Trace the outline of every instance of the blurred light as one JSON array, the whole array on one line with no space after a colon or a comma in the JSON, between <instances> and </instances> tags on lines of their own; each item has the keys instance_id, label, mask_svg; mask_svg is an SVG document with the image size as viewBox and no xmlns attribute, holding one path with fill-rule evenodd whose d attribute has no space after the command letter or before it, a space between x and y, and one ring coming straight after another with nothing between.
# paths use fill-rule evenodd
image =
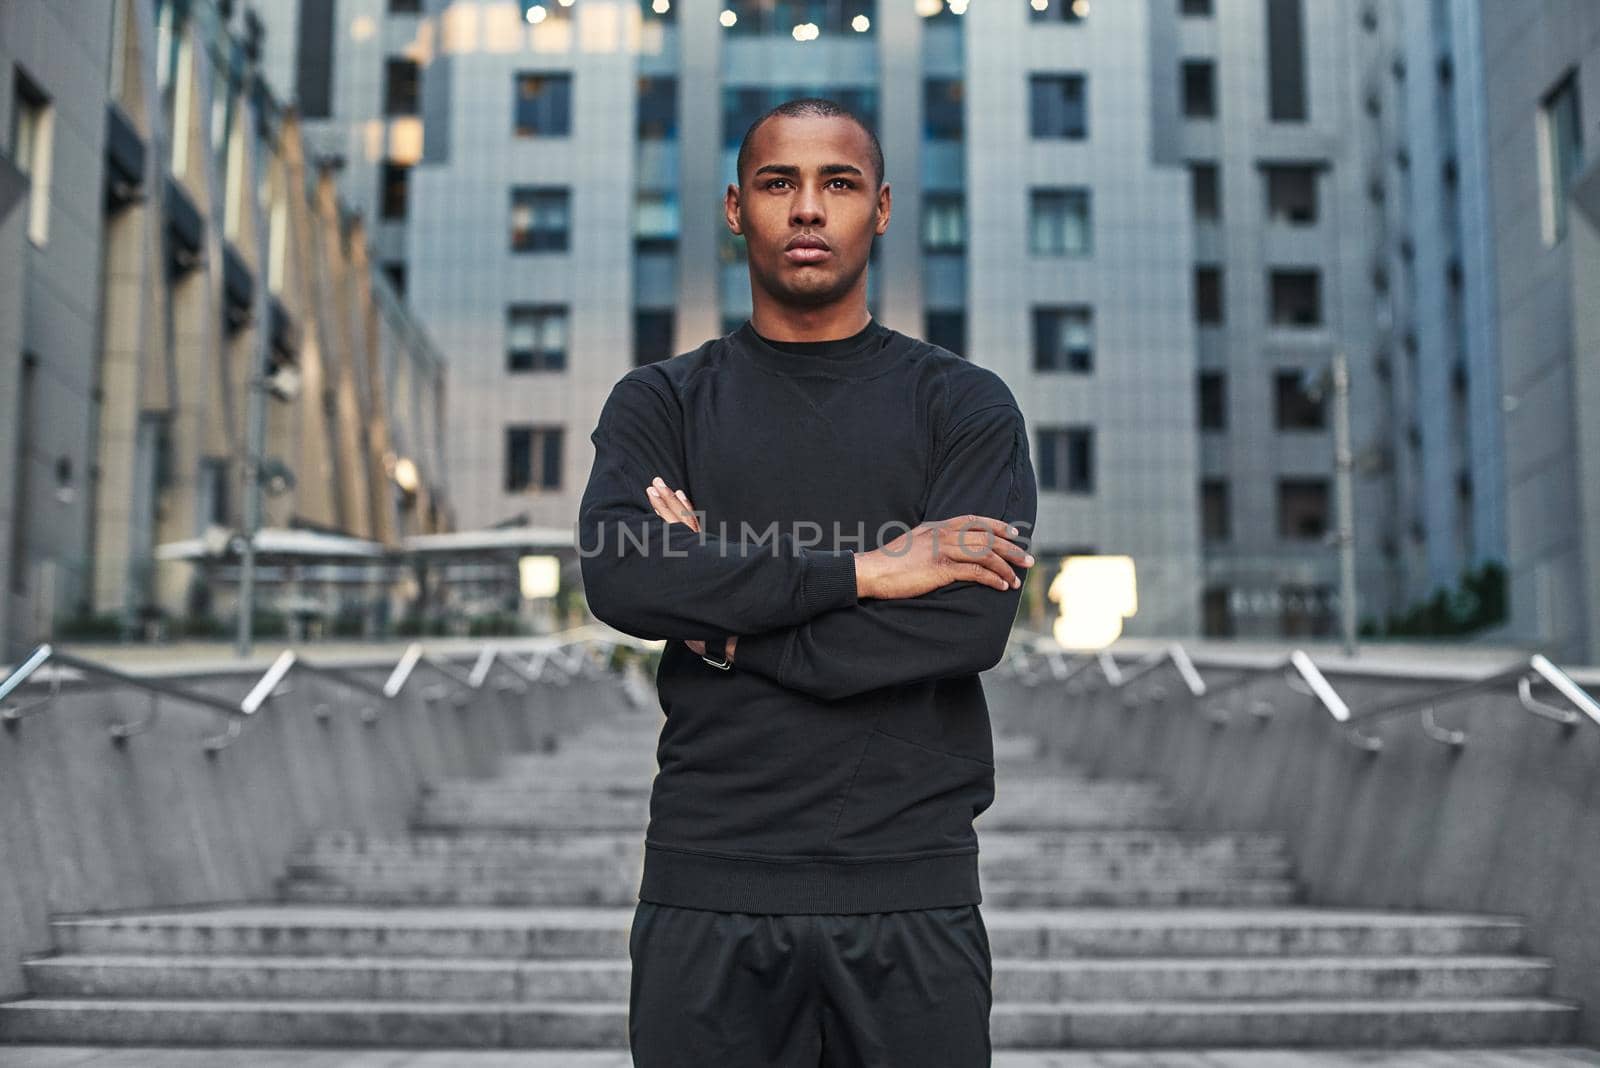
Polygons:
<instances>
[{"instance_id":1,"label":"blurred light","mask_svg":"<svg viewBox=\"0 0 1600 1068\"><path fill-rule=\"evenodd\" d=\"M557 0L561 5L565 7L570 7L574 0Z\"/></svg>"},{"instance_id":2,"label":"blurred light","mask_svg":"<svg viewBox=\"0 0 1600 1068\"><path fill-rule=\"evenodd\" d=\"M737 14L732 9L724 9L719 16L719 21L723 27L731 27L737 22Z\"/></svg>"},{"instance_id":3,"label":"blurred light","mask_svg":"<svg viewBox=\"0 0 1600 1068\"><path fill-rule=\"evenodd\" d=\"M1059 605L1059 617L1053 621L1052 633L1058 645L1066 649L1102 649L1122 634L1123 619L1137 613L1136 575L1133 559L1125 555L1068 556L1048 588L1047 598Z\"/></svg>"},{"instance_id":4,"label":"blurred light","mask_svg":"<svg viewBox=\"0 0 1600 1068\"><path fill-rule=\"evenodd\" d=\"M926 18L936 16L942 9L942 0L914 0L916 14Z\"/></svg>"},{"instance_id":5,"label":"blurred light","mask_svg":"<svg viewBox=\"0 0 1600 1068\"><path fill-rule=\"evenodd\" d=\"M1089 14L1090 7L1089 0L1072 0L1072 9L1074 14L1080 18L1086 18Z\"/></svg>"},{"instance_id":6,"label":"blurred light","mask_svg":"<svg viewBox=\"0 0 1600 1068\"><path fill-rule=\"evenodd\" d=\"M531 24L536 24L543 21L546 17L548 13L542 4L534 4L529 6L525 13L525 20Z\"/></svg>"},{"instance_id":7,"label":"blurred light","mask_svg":"<svg viewBox=\"0 0 1600 1068\"><path fill-rule=\"evenodd\" d=\"M859 32L866 32L870 27L870 21L866 15L862 14L858 14L852 20L851 24L853 29Z\"/></svg>"},{"instance_id":8,"label":"blurred light","mask_svg":"<svg viewBox=\"0 0 1600 1068\"><path fill-rule=\"evenodd\" d=\"M415 165L421 160L424 140L424 128L421 116L400 116L389 120L387 159L399 165Z\"/></svg>"},{"instance_id":9,"label":"blurred light","mask_svg":"<svg viewBox=\"0 0 1600 1068\"><path fill-rule=\"evenodd\" d=\"M555 596L559 589L560 568L558 559L554 556L530 556L519 557L519 582L521 593L524 599L546 598Z\"/></svg>"},{"instance_id":10,"label":"blurred light","mask_svg":"<svg viewBox=\"0 0 1600 1068\"><path fill-rule=\"evenodd\" d=\"M1044 11L1048 9L1048 0L1030 0L1030 5L1034 11Z\"/></svg>"},{"instance_id":11,"label":"blurred light","mask_svg":"<svg viewBox=\"0 0 1600 1068\"><path fill-rule=\"evenodd\" d=\"M798 41L804 41L813 40L817 38L819 34L819 29L815 23L802 23L795 26L792 32L794 39Z\"/></svg>"},{"instance_id":12,"label":"blurred light","mask_svg":"<svg viewBox=\"0 0 1600 1068\"><path fill-rule=\"evenodd\" d=\"M393 464L392 477L401 490L409 494L415 493L420 486L420 476L415 463L408 457L398 457Z\"/></svg>"},{"instance_id":13,"label":"blurred light","mask_svg":"<svg viewBox=\"0 0 1600 1068\"><path fill-rule=\"evenodd\" d=\"M350 36L353 41L360 42L368 40L376 34L376 22L371 16L361 15L352 19L350 27Z\"/></svg>"},{"instance_id":14,"label":"blurred light","mask_svg":"<svg viewBox=\"0 0 1600 1068\"><path fill-rule=\"evenodd\" d=\"M665 14L670 8L670 0L652 0L652 10L658 14Z\"/></svg>"},{"instance_id":15,"label":"blurred light","mask_svg":"<svg viewBox=\"0 0 1600 1068\"><path fill-rule=\"evenodd\" d=\"M967 8L967 4L966 0L949 0L948 7L951 13L958 16L964 14Z\"/></svg>"}]
</instances>

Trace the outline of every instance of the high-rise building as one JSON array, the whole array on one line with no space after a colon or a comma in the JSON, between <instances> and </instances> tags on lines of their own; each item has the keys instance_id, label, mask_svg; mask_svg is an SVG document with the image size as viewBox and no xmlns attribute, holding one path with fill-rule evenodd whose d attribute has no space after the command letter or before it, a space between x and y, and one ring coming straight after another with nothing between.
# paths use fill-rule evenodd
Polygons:
<instances>
[{"instance_id":1,"label":"high-rise building","mask_svg":"<svg viewBox=\"0 0 1600 1068\"><path fill-rule=\"evenodd\" d=\"M1600 5L1580 2L1521 4L1487 2L1478 9L1485 114L1486 172L1492 195L1492 215L1483 238L1492 248L1491 298L1498 345L1506 511L1504 523L1513 633L1556 655L1600 664L1600 196Z\"/></svg>"},{"instance_id":2,"label":"high-rise building","mask_svg":"<svg viewBox=\"0 0 1600 1068\"><path fill-rule=\"evenodd\" d=\"M685 352L735 327L751 309L741 242L726 232L721 201L744 129L769 106L794 96L826 95L857 111L882 139L897 218L874 250L867 300L876 317L995 369L1013 386L1029 421L1040 486L1040 574L1067 552L1129 553L1139 569L1139 607L1128 633L1255 637L1332 635L1341 605L1333 357L1348 360L1357 614L1379 628L1453 587L1470 568L1518 555L1511 524L1521 471L1502 462L1507 435L1501 349L1535 359L1502 319L1515 282L1498 247L1497 154L1491 91L1500 23L1543 15L1483 14L1481 0L1140 0L1019 0L968 6L960 0L548 0L302 0L269 7L274 48L319 150L344 160L345 190L371 220L377 258L412 300L453 364L451 481L464 525L570 523L591 455L587 436L609 385L633 364ZM1563 94L1553 81L1541 130L1581 130L1580 78ZM1522 585L1558 599L1580 588L1572 556ZM1546 138L1545 156L1568 168L1576 135ZM1539 634L1571 629L1552 615Z\"/></svg>"},{"instance_id":3,"label":"high-rise building","mask_svg":"<svg viewBox=\"0 0 1600 1068\"><path fill-rule=\"evenodd\" d=\"M449 528L449 509L443 495L443 361L421 328L369 261L362 225L338 199L332 172L307 163L295 121L255 76L261 26L242 5L218 0L114 0L85 4L8 0L0 9L0 428L0 660L10 660L46 639L214 632L233 608L217 599L238 572L226 552L246 523L254 469L264 490L256 526L397 546L405 535ZM282 593L285 575L263 562L258 579ZM252 411L259 415L260 466L252 464Z\"/></svg>"}]
</instances>

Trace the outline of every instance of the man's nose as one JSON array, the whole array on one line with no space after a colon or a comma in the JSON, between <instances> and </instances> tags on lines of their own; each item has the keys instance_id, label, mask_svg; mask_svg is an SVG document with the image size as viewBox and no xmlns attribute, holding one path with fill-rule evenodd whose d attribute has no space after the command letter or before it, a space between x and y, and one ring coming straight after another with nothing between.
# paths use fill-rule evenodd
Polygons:
<instances>
[{"instance_id":1,"label":"man's nose","mask_svg":"<svg viewBox=\"0 0 1600 1068\"><path fill-rule=\"evenodd\" d=\"M792 204L792 223L800 225L816 225L822 223L824 216L820 192L811 186L803 186L796 195Z\"/></svg>"}]
</instances>

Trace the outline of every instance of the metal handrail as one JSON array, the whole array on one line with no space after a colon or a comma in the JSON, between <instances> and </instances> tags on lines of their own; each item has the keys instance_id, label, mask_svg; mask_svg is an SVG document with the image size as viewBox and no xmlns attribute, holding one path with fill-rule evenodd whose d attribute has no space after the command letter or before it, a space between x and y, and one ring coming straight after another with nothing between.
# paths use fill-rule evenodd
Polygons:
<instances>
[{"instance_id":1,"label":"metal handrail","mask_svg":"<svg viewBox=\"0 0 1600 1068\"><path fill-rule=\"evenodd\" d=\"M1407 712L1418 712L1422 728L1428 738L1457 749L1465 744L1466 733L1439 726L1433 713L1440 704L1476 693L1489 691L1515 680L1520 704L1529 712L1558 723L1569 731L1586 719L1600 729L1600 704L1568 674L1542 654L1535 654L1479 678L1430 694L1400 699L1353 710L1303 649L1294 649L1281 660L1256 672L1244 667L1238 676L1219 684L1207 684L1181 643L1173 643L1164 649L1142 656L1127 669L1121 669L1106 649L1078 665L1098 664L1111 689L1120 689L1171 659L1195 699L1214 700L1279 673L1290 690L1309 696L1340 726L1342 735L1367 753L1381 750L1383 739L1362 732L1356 724ZM1531 691L1536 682L1551 686L1573 707L1563 708L1537 700ZM1249 710L1260 719L1272 718L1273 706L1267 701L1256 701ZM1225 712L1206 711L1206 717L1219 727L1230 719Z\"/></svg>"},{"instance_id":2,"label":"metal handrail","mask_svg":"<svg viewBox=\"0 0 1600 1068\"><path fill-rule=\"evenodd\" d=\"M107 681L150 694L153 703L151 715L135 723L117 721L108 725L109 734L118 741L149 729L160 715L160 697L188 702L224 716L229 724L223 733L202 739L203 748L210 754L226 748L241 736L244 725L272 699L288 692L283 681L296 669L319 676L385 703L400 694L418 664L424 664L470 690L480 690L496 664L518 677L519 684L506 687L527 693L528 684L543 681L543 665L566 666L554 655L529 668L495 647L482 651L471 675L427 651L418 643L411 643L382 686L375 685L347 670L308 661L291 650L283 650L237 704L174 684L133 674L64 651L47 642L36 648L27 658L0 681L0 723L9 726L44 709L60 696L65 672ZM599 645L609 650L617 641L585 634L581 628L554 649L571 651L574 670L593 663L586 649ZM16 707L2 703L40 675L46 667L51 668L48 694ZM378 719L377 705L369 703L362 707L362 720L370 724ZM320 720L329 718L328 705L318 704L313 710Z\"/></svg>"},{"instance_id":3,"label":"metal handrail","mask_svg":"<svg viewBox=\"0 0 1600 1068\"><path fill-rule=\"evenodd\" d=\"M0 683L0 702L19 689L48 664L57 665L87 677L107 680L160 697L189 702L226 716L236 723L243 714L240 708L220 699L181 687L138 676L62 651L48 642L40 646ZM0 708L0 721L9 726L44 708L59 697L62 679L59 673L53 673L51 691L46 697L19 708ZM119 741L149 728L160 712L158 703L149 717L136 723L115 722L108 726L108 732L114 740Z\"/></svg>"}]
</instances>

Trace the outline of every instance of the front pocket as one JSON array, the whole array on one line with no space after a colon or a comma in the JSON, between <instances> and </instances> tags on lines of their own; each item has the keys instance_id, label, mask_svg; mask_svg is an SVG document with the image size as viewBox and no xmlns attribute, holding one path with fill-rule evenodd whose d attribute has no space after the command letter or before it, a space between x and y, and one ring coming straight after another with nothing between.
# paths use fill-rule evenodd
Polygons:
<instances>
[{"instance_id":1,"label":"front pocket","mask_svg":"<svg viewBox=\"0 0 1600 1068\"><path fill-rule=\"evenodd\" d=\"M826 846L828 851L852 855L888 855L959 850L976 845L972 820L993 802L995 768L980 761L939 751L876 729L870 732L858 768L848 788Z\"/></svg>"}]
</instances>

